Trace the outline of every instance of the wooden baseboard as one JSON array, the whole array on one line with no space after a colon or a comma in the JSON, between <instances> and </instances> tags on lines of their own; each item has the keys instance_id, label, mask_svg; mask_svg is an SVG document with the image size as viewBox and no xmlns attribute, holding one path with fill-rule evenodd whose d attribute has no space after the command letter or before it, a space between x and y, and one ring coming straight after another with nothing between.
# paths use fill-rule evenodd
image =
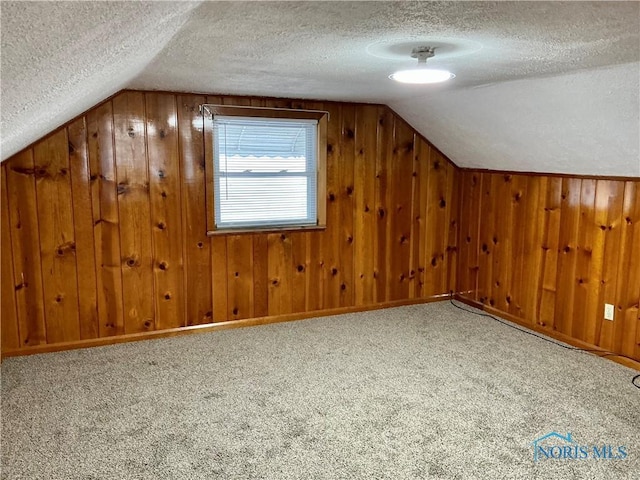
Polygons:
<instances>
[{"instance_id":1,"label":"wooden baseboard","mask_svg":"<svg viewBox=\"0 0 640 480\"><path fill-rule=\"evenodd\" d=\"M356 306L287 314L221 322L162 330L83 340L53 344L38 345L21 349L2 352L1 358L54 352L131 342L141 340L170 337L198 333L210 332L227 329L269 324L343 314L360 312L402 306L428 303L450 299L452 294L442 294L424 298L393 301L363 306Z\"/></svg>"},{"instance_id":2,"label":"wooden baseboard","mask_svg":"<svg viewBox=\"0 0 640 480\"><path fill-rule=\"evenodd\" d=\"M495 308L456 293L452 298L455 300L473 307L495 316L513 323L525 328L544 335L577 348L589 350L595 350L594 354L613 361L630 368L640 371L640 362L629 358L615 355L610 355L604 356L597 353L614 353L600 347L569 336L565 334L535 324L533 325L519 317L499 310Z\"/></svg>"}]
</instances>

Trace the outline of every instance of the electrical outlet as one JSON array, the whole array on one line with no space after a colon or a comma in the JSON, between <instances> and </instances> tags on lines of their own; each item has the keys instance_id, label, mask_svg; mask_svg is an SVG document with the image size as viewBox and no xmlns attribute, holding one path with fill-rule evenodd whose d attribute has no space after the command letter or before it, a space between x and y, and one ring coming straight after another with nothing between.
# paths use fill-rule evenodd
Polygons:
<instances>
[{"instance_id":1,"label":"electrical outlet","mask_svg":"<svg viewBox=\"0 0 640 480\"><path fill-rule=\"evenodd\" d=\"M614 319L614 305L612 304L605 304L604 313L604 318L607 320L613 321Z\"/></svg>"}]
</instances>

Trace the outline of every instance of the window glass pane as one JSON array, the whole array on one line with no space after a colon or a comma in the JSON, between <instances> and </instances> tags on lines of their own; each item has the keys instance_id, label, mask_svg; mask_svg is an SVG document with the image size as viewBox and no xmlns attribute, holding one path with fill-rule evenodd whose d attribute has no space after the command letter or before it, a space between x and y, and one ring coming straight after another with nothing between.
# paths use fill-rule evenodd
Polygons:
<instances>
[{"instance_id":1,"label":"window glass pane","mask_svg":"<svg viewBox=\"0 0 640 480\"><path fill-rule=\"evenodd\" d=\"M296 220L302 223L309 223L315 221L315 211L313 219L308 217L307 200L308 196L307 185L307 177L284 177L242 178L228 177L220 179L220 225L244 222L254 222L258 224L266 223L270 224L279 220L290 222Z\"/></svg>"},{"instance_id":2,"label":"window glass pane","mask_svg":"<svg viewBox=\"0 0 640 480\"><path fill-rule=\"evenodd\" d=\"M316 211L317 179L316 167L317 137L317 120L280 119L245 117L214 116L214 142L216 225L223 228L280 225L315 225L317 217Z\"/></svg>"}]
</instances>

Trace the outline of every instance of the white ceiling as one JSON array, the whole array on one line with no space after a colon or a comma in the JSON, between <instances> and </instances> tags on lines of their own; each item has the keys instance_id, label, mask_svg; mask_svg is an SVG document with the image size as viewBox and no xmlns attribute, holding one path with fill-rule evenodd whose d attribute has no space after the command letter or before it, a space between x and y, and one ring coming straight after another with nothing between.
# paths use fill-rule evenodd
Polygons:
<instances>
[{"instance_id":1,"label":"white ceiling","mask_svg":"<svg viewBox=\"0 0 640 480\"><path fill-rule=\"evenodd\" d=\"M640 2L123 2L1 2L2 155L3 159L122 88L134 88L387 103L461 167L605 175L640 176ZM404 86L387 79L390 72L415 64L409 55L412 45L435 45L437 54L428 64L452 70L457 77L444 85Z\"/></svg>"}]
</instances>

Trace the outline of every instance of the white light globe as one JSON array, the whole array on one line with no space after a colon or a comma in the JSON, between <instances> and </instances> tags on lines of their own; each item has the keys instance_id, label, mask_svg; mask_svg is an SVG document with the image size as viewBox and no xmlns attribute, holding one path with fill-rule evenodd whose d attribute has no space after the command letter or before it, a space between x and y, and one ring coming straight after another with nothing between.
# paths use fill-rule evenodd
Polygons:
<instances>
[{"instance_id":1,"label":"white light globe","mask_svg":"<svg viewBox=\"0 0 640 480\"><path fill-rule=\"evenodd\" d=\"M389 78L402 83L417 84L424 84L444 82L455 77L455 75L450 72L445 70L427 69L412 69L408 70L398 71L389 76Z\"/></svg>"}]
</instances>

